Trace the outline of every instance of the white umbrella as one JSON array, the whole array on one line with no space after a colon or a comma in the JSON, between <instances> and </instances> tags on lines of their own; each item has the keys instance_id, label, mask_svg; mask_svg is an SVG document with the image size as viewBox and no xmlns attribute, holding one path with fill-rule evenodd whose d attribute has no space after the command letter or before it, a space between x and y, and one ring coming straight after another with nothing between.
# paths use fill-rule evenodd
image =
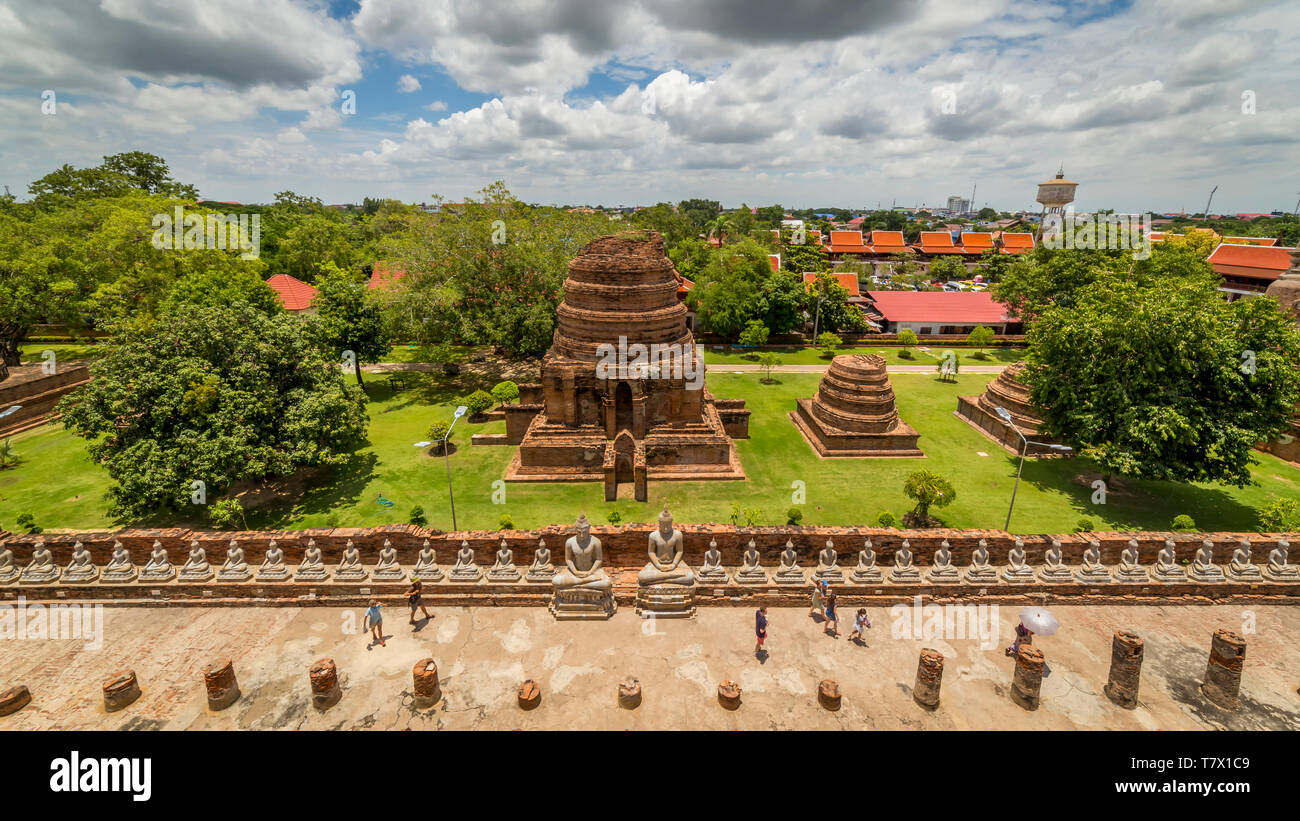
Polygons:
<instances>
[{"instance_id":1,"label":"white umbrella","mask_svg":"<svg viewBox=\"0 0 1300 821\"><path fill-rule=\"evenodd\" d=\"M1059 628L1059 624L1056 618L1045 608L1036 606L1030 606L1022 609L1019 614L1020 622L1025 628L1038 635L1053 635Z\"/></svg>"}]
</instances>

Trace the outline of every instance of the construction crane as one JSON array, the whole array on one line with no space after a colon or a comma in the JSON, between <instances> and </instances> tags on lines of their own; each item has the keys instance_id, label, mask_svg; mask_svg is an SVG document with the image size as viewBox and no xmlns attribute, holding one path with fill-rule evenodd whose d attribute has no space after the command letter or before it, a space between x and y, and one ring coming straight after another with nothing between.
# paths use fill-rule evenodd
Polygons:
<instances>
[{"instance_id":1,"label":"construction crane","mask_svg":"<svg viewBox=\"0 0 1300 821\"><path fill-rule=\"evenodd\" d=\"M1203 221L1208 221L1209 217L1209 210L1212 199L1219 186L1217 185L1211 190L1203 216Z\"/></svg>"}]
</instances>

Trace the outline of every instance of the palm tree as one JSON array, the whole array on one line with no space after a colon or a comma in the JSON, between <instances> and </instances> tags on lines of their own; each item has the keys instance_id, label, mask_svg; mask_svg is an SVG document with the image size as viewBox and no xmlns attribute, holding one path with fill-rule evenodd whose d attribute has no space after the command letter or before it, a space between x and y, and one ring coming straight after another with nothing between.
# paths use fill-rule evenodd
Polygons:
<instances>
[{"instance_id":1,"label":"palm tree","mask_svg":"<svg viewBox=\"0 0 1300 821\"><path fill-rule=\"evenodd\" d=\"M17 455L14 451L12 446L11 439L7 438L0 445L0 469L4 469L16 464L18 460Z\"/></svg>"},{"instance_id":2,"label":"palm tree","mask_svg":"<svg viewBox=\"0 0 1300 821\"><path fill-rule=\"evenodd\" d=\"M712 236L716 232L719 242L719 247L723 246L726 232L733 229L734 225L734 219L729 213L720 213L713 221L708 224L709 236Z\"/></svg>"}]
</instances>

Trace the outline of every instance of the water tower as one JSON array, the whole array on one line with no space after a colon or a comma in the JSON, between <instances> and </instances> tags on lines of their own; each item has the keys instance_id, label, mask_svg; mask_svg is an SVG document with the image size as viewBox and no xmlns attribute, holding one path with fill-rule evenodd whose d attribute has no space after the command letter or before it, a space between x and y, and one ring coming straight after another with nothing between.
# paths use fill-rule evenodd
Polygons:
<instances>
[{"instance_id":1,"label":"water tower","mask_svg":"<svg viewBox=\"0 0 1300 821\"><path fill-rule=\"evenodd\" d=\"M1036 201L1043 206L1042 213L1043 220L1050 214L1062 214L1066 206L1073 202L1078 183L1064 179L1063 167L1053 179L1038 184L1038 190ZM1040 219L1040 235L1042 223Z\"/></svg>"}]
</instances>

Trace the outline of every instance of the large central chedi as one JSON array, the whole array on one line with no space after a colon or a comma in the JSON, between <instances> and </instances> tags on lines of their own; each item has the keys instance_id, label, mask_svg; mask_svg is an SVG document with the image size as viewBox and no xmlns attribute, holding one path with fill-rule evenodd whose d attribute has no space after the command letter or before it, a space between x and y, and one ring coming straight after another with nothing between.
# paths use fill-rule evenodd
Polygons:
<instances>
[{"instance_id":1,"label":"large central chedi","mask_svg":"<svg viewBox=\"0 0 1300 821\"><path fill-rule=\"evenodd\" d=\"M637 232L602 237L591 242L570 263L552 345L541 363L541 385L521 386L521 404L507 409L508 439L520 446L505 475L511 481L603 481L607 501L617 499L620 484L632 484L636 500L647 500L647 480L744 479L732 437L747 438L748 416L743 400L715 401L704 386L704 367L687 324L687 311L676 295L680 283L657 232Z\"/></svg>"}]
</instances>

